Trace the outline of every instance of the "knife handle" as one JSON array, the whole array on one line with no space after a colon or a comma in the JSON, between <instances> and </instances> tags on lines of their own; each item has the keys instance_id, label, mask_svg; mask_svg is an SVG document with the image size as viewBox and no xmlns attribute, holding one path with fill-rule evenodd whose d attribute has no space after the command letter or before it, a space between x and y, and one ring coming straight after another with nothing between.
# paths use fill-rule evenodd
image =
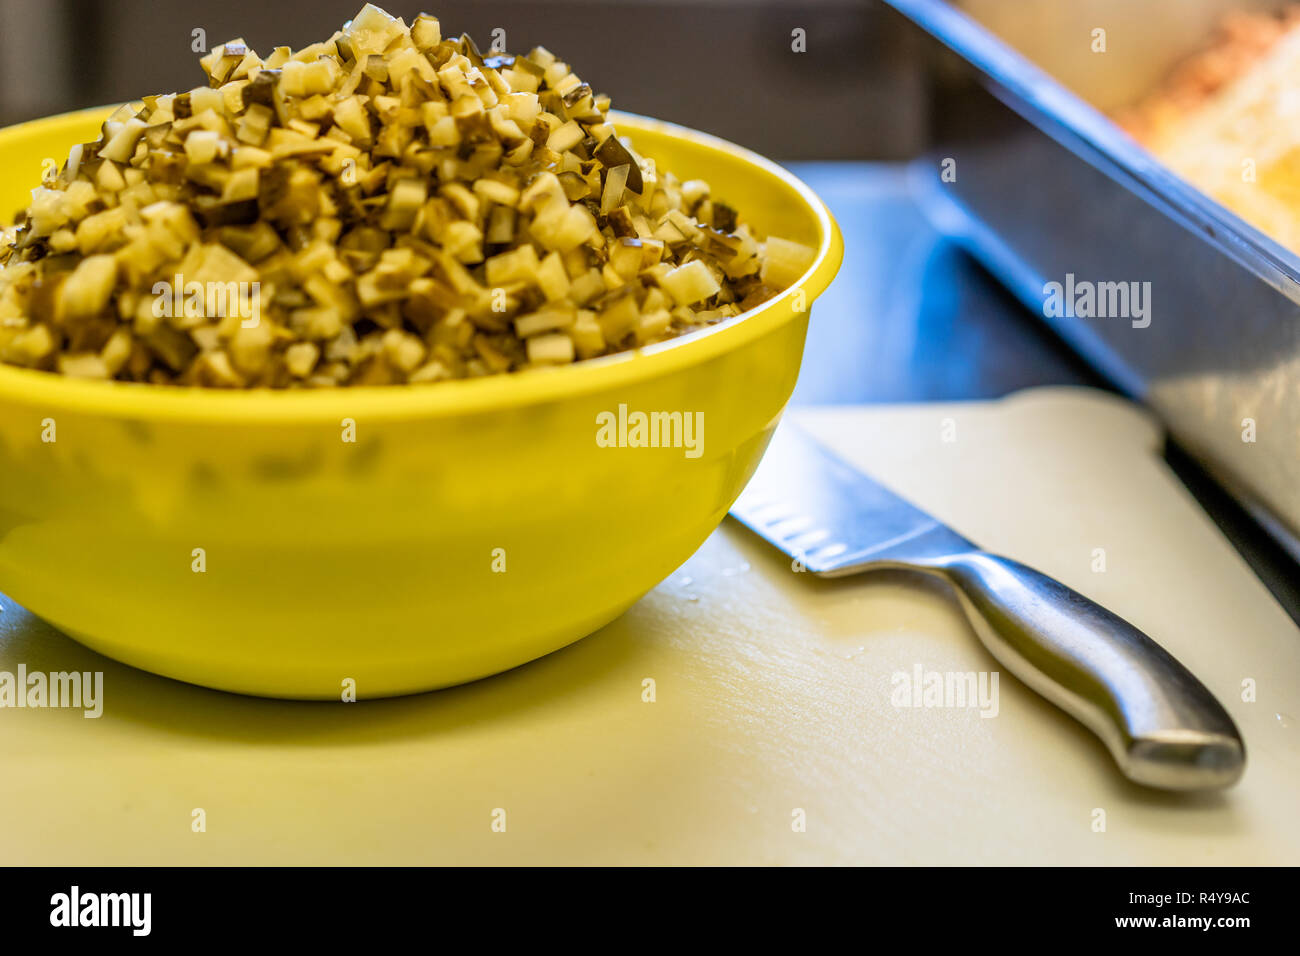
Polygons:
<instances>
[{"instance_id":1,"label":"knife handle","mask_svg":"<svg viewBox=\"0 0 1300 956\"><path fill-rule=\"evenodd\" d=\"M1163 648L1131 624L1063 584L1016 561L979 551L949 556L932 569L954 585L962 605L984 645L1000 663L1031 688L1079 720L1105 743L1122 772L1134 782L1161 789L1196 790L1227 787L1239 779L1244 769L1246 748L1231 718L1207 688Z\"/></svg>"}]
</instances>

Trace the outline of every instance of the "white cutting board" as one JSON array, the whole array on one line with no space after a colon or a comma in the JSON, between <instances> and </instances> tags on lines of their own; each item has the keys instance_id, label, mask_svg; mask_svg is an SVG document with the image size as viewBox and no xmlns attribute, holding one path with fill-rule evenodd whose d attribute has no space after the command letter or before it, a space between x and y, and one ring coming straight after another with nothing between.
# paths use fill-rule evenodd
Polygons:
<instances>
[{"instance_id":1,"label":"white cutting board","mask_svg":"<svg viewBox=\"0 0 1300 956\"><path fill-rule=\"evenodd\" d=\"M103 670L104 717L57 710L0 710L0 817L6 821L0 863L577 863L1300 864L1300 633L1159 458L1159 431L1138 410L1103 393L1049 388L990 403L799 410L793 416L839 452L982 544L1038 567L1132 620L1172 651L1217 694L1242 729L1250 757L1243 782L1216 796L1165 795L1127 784L1091 735L1003 673L996 718L959 708L899 708L892 703L895 672L997 670L942 587L897 574L827 582L811 578L729 520L686 565L615 624L575 646L497 678L421 697L353 704L306 704L241 698L167 681L109 662L54 632L7 601L0 616L0 670ZM1242 701L1242 681L1254 680L1256 701Z\"/></svg>"}]
</instances>

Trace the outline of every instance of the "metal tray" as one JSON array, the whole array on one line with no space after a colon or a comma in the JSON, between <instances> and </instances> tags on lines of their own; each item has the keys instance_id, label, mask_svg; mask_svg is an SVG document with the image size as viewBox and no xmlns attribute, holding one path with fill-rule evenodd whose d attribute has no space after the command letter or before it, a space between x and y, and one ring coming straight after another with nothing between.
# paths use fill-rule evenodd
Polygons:
<instances>
[{"instance_id":1,"label":"metal tray","mask_svg":"<svg viewBox=\"0 0 1300 956\"><path fill-rule=\"evenodd\" d=\"M933 152L915 165L928 205L940 227L959 239L1025 303L1122 390L1146 402L1159 414L1175 439L1194 454L1294 555L1300 558L1300 258L1173 174L1100 112L1134 100L1171 65L1206 40L1216 19L1231 7L1269 7L1277 4L1191 0L967 0L968 14L941 0L886 0L923 32L942 68L936 71ZM1086 316L1059 314L1060 297L1049 283L1104 291L1109 313L1124 312L1115 282L1147 297L1145 318L1130 303L1129 315ZM1106 28L1108 53L1092 54L1089 38L1094 27Z\"/></svg>"}]
</instances>

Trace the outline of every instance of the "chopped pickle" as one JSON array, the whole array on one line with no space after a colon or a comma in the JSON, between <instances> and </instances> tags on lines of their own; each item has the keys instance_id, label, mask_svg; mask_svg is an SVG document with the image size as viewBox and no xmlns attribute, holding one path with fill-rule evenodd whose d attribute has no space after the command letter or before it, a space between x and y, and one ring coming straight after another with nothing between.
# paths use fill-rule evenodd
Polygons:
<instances>
[{"instance_id":1,"label":"chopped pickle","mask_svg":"<svg viewBox=\"0 0 1300 956\"><path fill-rule=\"evenodd\" d=\"M436 18L422 13L409 25L368 3L342 30L297 52L280 46L263 59L242 40L228 41L201 58L208 85L123 106L104 123L99 140L74 147L60 174L40 184L14 226L0 230L0 361L76 377L220 388L282 388L425 383L569 363L659 342L742 314L797 281L815 257L812 248L759 232L701 180L682 181L638 153L608 119L609 103L549 50L483 55L468 36L445 33Z\"/></svg>"}]
</instances>

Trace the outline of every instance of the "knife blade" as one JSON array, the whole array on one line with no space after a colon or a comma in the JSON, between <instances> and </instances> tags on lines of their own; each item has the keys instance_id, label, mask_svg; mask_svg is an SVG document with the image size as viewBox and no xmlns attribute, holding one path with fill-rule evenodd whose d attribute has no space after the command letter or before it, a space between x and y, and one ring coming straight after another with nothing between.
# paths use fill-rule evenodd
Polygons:
<instances>
[{"instance_id":1,"label":"knife blade","mask_svg":"<svg viewBox=\"0 0 1300 956\"><path fill-rule=\"evenodd\" d=\"M1134 782L1164 790L1206 790L1231 786L1244 772L1245 746L1232 719L1207 688L1162 647L1130 623L1063 584L1012 559L988 553L826 450L798 427L787 423L778 427L755 474L730 511L732 516L815 574L829 578L881 569L908 570L937 577L952 586L979 639L1007 670L1093 731L1107 747L1121 772Z\"/></svg>"},{"instance_id":2,"label":"knife blade","mask_svg":"<svg viewBox=\"0 0 1300 956\"><path fill-rule=\"evenodd\" d=\"M731 509L732 516L818 575L833 576L855 573L863 562L910 559L973 550L974 544L825 450L801 429L788 424L777 429L755 475Z\"/></svg>"}]
</instances>

